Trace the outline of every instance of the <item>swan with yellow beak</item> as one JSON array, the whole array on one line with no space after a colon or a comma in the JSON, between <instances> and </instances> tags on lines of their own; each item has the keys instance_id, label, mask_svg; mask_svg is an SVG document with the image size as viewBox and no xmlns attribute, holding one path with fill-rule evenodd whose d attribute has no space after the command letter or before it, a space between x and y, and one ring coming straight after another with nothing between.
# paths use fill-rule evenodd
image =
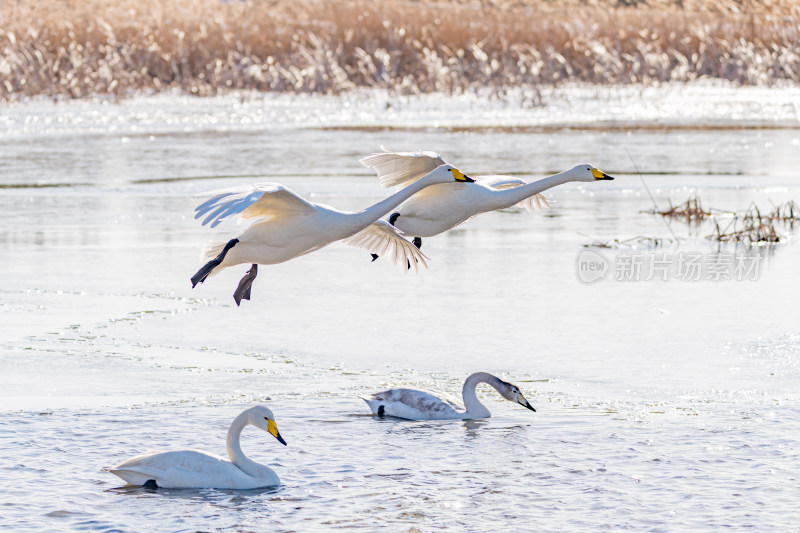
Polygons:
<instances>
[{"instance_id":1,"label":"swan with yellow beak","mask_svg":"<svg viewBox=\"0 0 800 533\"><path fill-rule=\"evenodd\" d=\"M250 489L275 486L280 484L279 477L273 470L250 459L243 452L239 443L241 431L248 425L252 425L267 432L283 445L287 444L279 432L271 410L263 406L254 406L244 411L234 419L227 434L227 452L229 460L207 452L195 450L181 450L147 454L136 457L112 467L104 469L120 477L130 485L154 488L204 488L227 489Z\"/></svg>"},{"instance_id":2,"label":"swan with yellow beak","mask_svg":"<svg viewBox=\"0 0 800 533\"><path fill-rule=\"evenodd\" d=\"M588 182L611 180L615 178L591 165L581 164L563 172L529 183L519 178L499 175L479 176L472 182L460 182L439 184L420 191L404 202L389 216L388 221L421 248L422 237L431 237L449 230L481 213L508 208L516 205L528 211L550 207L546 199L540 193L550 188L573 181ZM446 163L439 154L431 151L403 152L384 151L364 157L360 161L363 165L374 170L384 187L408 187L430 171Z\"/></svg>"}]
</instances>

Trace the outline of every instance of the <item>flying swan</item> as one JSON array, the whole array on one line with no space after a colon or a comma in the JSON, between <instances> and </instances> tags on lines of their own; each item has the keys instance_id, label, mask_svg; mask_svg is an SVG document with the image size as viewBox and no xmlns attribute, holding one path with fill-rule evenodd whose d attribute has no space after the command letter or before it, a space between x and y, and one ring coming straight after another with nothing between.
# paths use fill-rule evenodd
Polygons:
<instances>
[{"instance_id":1,"label":"flying swan","mask_svg":"<svg viewBox=\"0 0 800 533\"><path fill-rule=\"evenodd\" d=\"M246 425L253 425L271 434L282 444L287 445L279 433L272 413L267 407L255 406L244 411L235 418L230 427L227 437L227 451L230 462L223 458L203 451L191 450L170 451L139 456L104 470L112 473L123 479L129 485L157 488L205 488L228 489L249 489L276 486L280 484L279 478L274 471L247 458L240 447L240 433Z\"/></svg>"},{"instance_id":2,"label":"flying swan","mask_svg":"<svg viewBox=\"0 0 800 533\"><path fill-rule=\"evenodd\" d=\"M427 188L403 203L389 216L389 222L413 240L416 247L421 247L422 238L435 236L452 228L479 214L518 205L530 212L537 208L548 207L546 199L539 193L550 188L572 181L593 182L599 180L613 180L614 178L592 166L584 164L546 178L529 183L512 176L493 175L477 177L473 183L449 183ZM438 153L428 151L406 152L389 152L384 147L384 152L372 154L361 159L359 163L374 170L384 187L408 187L431 170L446 163Z\"/></svg>"},{"instance_id":3,"label":"flying swan","mask_svg":"<svg viewBox=\"0 0 800 533\"><path fill-rule=\"evenodd\" d=\"M243 299L250 299L251 286L257 275L257 265L277 264L320 249L338 240L376 254L391 254L396 262L401 261L417 269L417 262L426 267L426 257L393 226L379 219L416 193L430 186L452 182L472 182L473 180L451 165L437 165L412 184L368 208L358 212L343 212L327 206L310 202L280 184L266 183L230 189L215 190L197 195L212 197L196 208L195 218L205 217L202 225L210 224L212 228L231 215L238 215L241 220L256 219L243 233L225 243L212 242L203 247L201 261L207 261L191 279L193 288L224 268L247 263L253 264L241 280L233 296L238 307Z\"/></svg>"},{"instance_id":4,"label":"flying swan","mask_svg":"<svg viewBox=\"0 0 800 533\"><path fill-rule=\"evenodd\" d=\"M388 390L376 393L367 398L363 398L374 414L381 416L390 416L413 420L439 420L489 418L492 414L476 397L476 386L480 383L488 383L504 398L517 403L535 412L535 410L524 397L517 386L502 380L491 374L484 372L478 372L471 375L466 379L462 390L463 406L459 405L455 400L446 396L441 397L422 391L402 388Z\"/></svg>"}]
</instances>

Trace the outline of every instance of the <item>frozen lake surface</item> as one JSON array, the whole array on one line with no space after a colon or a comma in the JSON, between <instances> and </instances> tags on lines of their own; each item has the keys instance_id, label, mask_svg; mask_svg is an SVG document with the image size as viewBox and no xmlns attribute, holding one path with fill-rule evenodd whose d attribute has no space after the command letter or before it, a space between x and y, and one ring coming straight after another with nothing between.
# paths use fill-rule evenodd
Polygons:
<instances>
[{"instance_id":1,"label":"frozen lake surface","mask_svg":"<svg viewBox=\"0 0 800 533\"><path fill-rule=\"evenodd\" d=\"M800 312L797 305L798 231L778 225L787 242L776 247L750 249L709 242L714 223L692 227L641 212L654 207L642 179L661 207L698 194L706 207L735 211L800 199L800 91L697 86L686 89L569 89L545 95L545 108L470 98L401 98L372 93L343 98L234 96L208 99L160 96L122 102L27 103L5 106L0 113L0 429L1 526L4 530L191 531L327 531L332 529L484 531L506 529L553 531L751 529L780 532L800 527L800 444ZM204 241L228 238L240 229L230 222L210 231L191 218L198 191L248 182L278 181L313 200L352 210L375 203L387 193L356 159L383 144L394 150L435 149L468 174L510 172L530 180L586 161L617 177L616 181L562 186L546 192L553 209L529 214L512 210L483 215L444 235L424 241L431 268L413 275L341 243L282 265L261 268L251 300L237 309L231 295L245 267L228 270L192 291L189 281ZM100 469L151 449L197 448L224 455L227 426L238 412L256 402L271 407L288 447L253 429L243 432L243 450L280 474L282 487L257 491L131 489ZM374 418L359 396L392 386L440 389L456 395L468 373L487 370L520 385L537 414L505 401L488 388L479 391L495 417L481 421L413 422ZM640 237L675 239L657 248L631 241L614 249L584 248L589 242ZM586 284L579 271L587 249L609 267L603 277ZM699 281L680 275L678 262L692 254L703 258ZM666 282L647 268L657 260L669 265ZM639 274L623 268L634 257L645 265ZM735 268L744 261L753 268L738 280Z\"/></svg>"}]
</instances>

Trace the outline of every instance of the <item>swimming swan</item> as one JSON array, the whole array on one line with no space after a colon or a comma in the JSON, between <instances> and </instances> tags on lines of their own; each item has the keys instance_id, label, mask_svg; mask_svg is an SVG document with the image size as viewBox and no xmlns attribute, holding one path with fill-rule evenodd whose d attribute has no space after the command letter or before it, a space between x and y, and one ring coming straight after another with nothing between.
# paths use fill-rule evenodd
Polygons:
<instances>
[{"instance_id":1,"label":"swimming swan","mask_svg":"<svg viewBox=\"0 0 800 533\"><path fill-rule=\"evenodd\" d=\"M463 407L449 397L442 398L426 392L410 389L392 389L376 393L367 398L363 398L374 414L381 416L387 415L412 420L439 420L488 418L492 413L478 400L475 390L478 383L486 383L492 386L506 399L517 403L535 412L535 410L524 397L517 386L502 380L486 372L478 372L471 375L466 379L462 389Z\"/></svg>"},{"instance_id":2,"label":"swimming swan","mask_svg":"<svg viewBox=\"0 0 800 533\"><path fill-rule=\"evenodd\" d=\"M257 266L281 263L322 248L335 241L342 240L347 244L378 254L391 253L395 260L417 267L417 262L426 267L425 257L391 225L379 219L416 193L430 186L451 182L469 182L474 181L451 165L442 165L433 168L414 183L371 207L358 212L343 212L327 206L310 202L280 184L266 183L232 189L215 190L197 195L212 197L197 207L195 218L204 216L203 225L210 224L212 228L231 215L238 215L242 220L256 219L242 234L226 243L212 242L203 249L201 260L208 261L191 279L193 287L225 268L249 262L253 266L241 280L233 296L238 307L242 299L250 300L250 288L257 275Z\"/></svg>"},{"instance_id":3,"label":"swimming swan","mask_svg":"<svg viewBox=\"0 0 800 533\"><path fill-rule=\"evenodd\" d=\"M279 433L272 413L267 407L255 406L244 411L234 419L227 434L227 451L230 462L218 456L202 451L190 450L172 451L139 456L104 470L117 475L130 485L169 488L250 489L280 485L279 478L274 471L247 458L241 449L239 440L242 429L249 424L265 430L286 446L286 443Z\"/></svg>"},{"instance_id":4,"label":"swimming swan","mask_svg":"<svg viewBox=\"0 0 800 533\"><path fill-rule=\"evenodd\" d=\"M413 240L416 247L421 247L422 238L435 236L452 228L479 214L518 205L531 212L534 208L548 207L547 201L539 193L552 187L572 181L593 182L599 180L613 180L614 178L592 166L584 164L546 178L529 183L512 176L478 176L473 183L446 183L427 188L401 204L389 218L389 222ZM407 187L432 169L446 163L439 154L429 151L407 152L389 152L372 154L360 160L361 164L376 171L383 187Z\"/></svg>"}]
</instances>

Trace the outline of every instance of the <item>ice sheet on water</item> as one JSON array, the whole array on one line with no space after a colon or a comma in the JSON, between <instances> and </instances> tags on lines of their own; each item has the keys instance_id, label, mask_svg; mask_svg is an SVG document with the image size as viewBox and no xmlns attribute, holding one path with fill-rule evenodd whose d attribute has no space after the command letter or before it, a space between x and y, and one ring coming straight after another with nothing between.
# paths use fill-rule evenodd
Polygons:
<instances>
[{"instance_id":1,"label":"ice sheet on water","mask_svg":"<svg viewBox=\"0 0 800 533\"><path fill-rule=\"evenodd\" d=\"M541 89L542 105L529 105L526 90L511 90L501 99L474 93L450 96L431 94L412 96L397 95L381 90L360 90L338 96L237 93L214 97L199 98L173 93L134 97L118 103L106 100L59 102L37 99L23 103L7 104L0 125L0 138L10 136L51 136L99 133L116 133L125 141L129 136L154 135L161 133L219 131L247 131L282 128L367 127L417 128L590 126L605 123L634 123L653 126L713 127L752 124L796 126L800 123L800 87L737 87L717 82L689 84L667 84L655 87L635 86L565 86Z\"/></svg>"}]
</instances>

